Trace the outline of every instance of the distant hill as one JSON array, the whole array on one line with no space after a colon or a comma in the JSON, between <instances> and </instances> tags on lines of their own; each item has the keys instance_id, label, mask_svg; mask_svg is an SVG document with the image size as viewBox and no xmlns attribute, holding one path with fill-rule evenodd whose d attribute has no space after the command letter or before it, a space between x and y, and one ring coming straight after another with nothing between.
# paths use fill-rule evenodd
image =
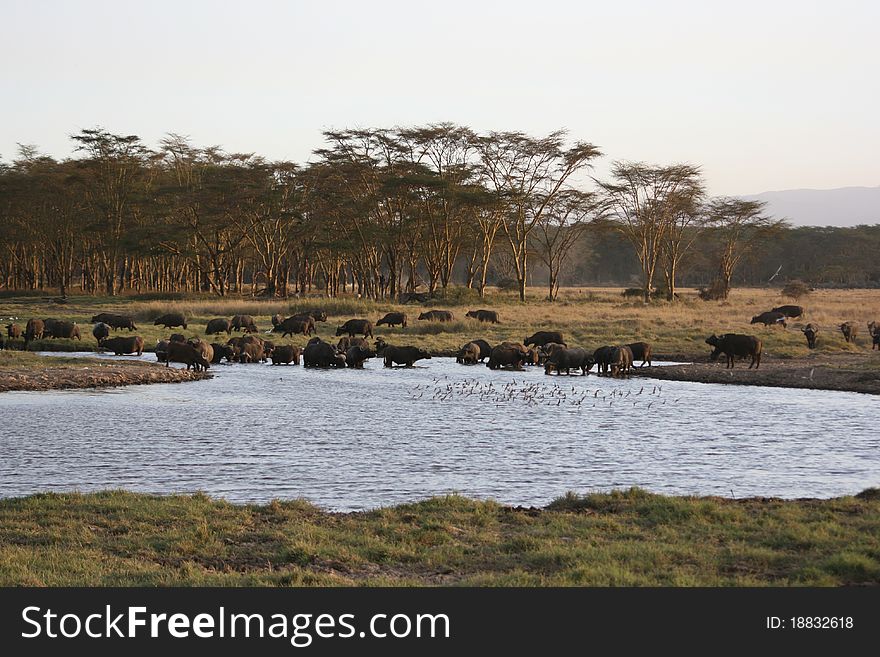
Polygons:
<instances>
[{"instance_id":1,"label":"distant hill","mask_svg":"<svg viewBox=\"0 0 880 657\"><path fill-rule=\"evenodd\" d=\"M749 200L767 201L767 213L775 217L780 218L787 217L794 226L855 226L861 224L880 224L880 186L876 187L848 187L824 190L802 189L774 191L740 197Z\"/></svg>"}]
</instances>

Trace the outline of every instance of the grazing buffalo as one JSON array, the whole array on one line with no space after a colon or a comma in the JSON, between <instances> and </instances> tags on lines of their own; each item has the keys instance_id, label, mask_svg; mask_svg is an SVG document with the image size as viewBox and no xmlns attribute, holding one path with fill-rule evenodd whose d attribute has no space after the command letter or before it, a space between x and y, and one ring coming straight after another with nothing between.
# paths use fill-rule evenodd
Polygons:
<instances>
[{"instance_id":1,"label":"grazing buffalo","mask_svg":"<svg viewBox=\"0 0 880 657\"><path fill-rule=\"evenodd\" d=\"M400 312L389 312L382 318L376 322L376 326L387 325L390 327L394 327L396 325L400 325L405 329L407 326L407 314Z\"/></svg>"},{"instance_id":2,"label":"grazing buffalo","mask_svg":"<svg viewBox=\"0 0 880 657\"><path fill-rule=\"evenodd\" d=\"M43 321L44 330L43 333L43 338L50 338L54 337L54 329L57 323L62 321L54 318L45 318Z\"/></svg>"},{"instance_id":3,"label":"grazing buffalo","mask_svg":"<svg viewBox=\"0 0 880 657\"><path fill-rule=\"evenodd\" d=\"M315 367L321 368L334 367L344 367L346 363L346 359L345 355L337 353L333 346L323 341L307 344L302 354L304 367L310 368Z\"/></svg>"},{"instance_id":4,"label":"grazing buffalo","mask_svg":"<svg viewBox=\"0 0 880 657\"><path fill-rule=\"evenodd\" d=\"M170 366L170 362L182 363L186 364L187 371L192 368L197 371L209 369L211 365L196 348L189 343L168 342L167 347L166 366Z\"/></svg>"},{"instance_id":5,"label":"grazing buffalo","mask_svg":"<svg viewBox=\"0 0 880 657\"><path fill-rule=\"evenodd\" d=\"M99 346L103 340L110 336L110 326L103 322L98 322L93 328L92 334L95 338Z\"/></svg>"},{"instance_id":6,"label":"grazing buffalo","mask_svg":"<svg viewBox=\"0 0 880 657\"><path fill-rule=\"evenodd\" d=\"M786 317L791 318L797 318L802 317L805 311L803 307L795 305L784 305L779 307L773 308L771 312L777 312L782 314Z\"/></svg>"},{"instance_id":7,"label":"grazing buffalo","mask_svg":"<svg viewBox=\"0 0 880 657\"><path fill-rule=\"evenodd\" d=\"M16 339L22 337L22 330L20 326L16 323L11 323L6 325L7 337L11 339Z\"/></svg>"},{"instance_id":8,"label":"grazing buffalo","mask_svg":"<svg viewBox=\"0 0 880 657\"><path fill-rule=\"evenodd\" d=\"M198 338L192 338L186 342L199 352L202 357L208 362L212 362L214 357L214 353L212 345Z\"/></svg>"},{"instance_id":9,"label":"grazing buffalo","mask_svg":"<svg viewBox=\"0 0 880 657\"><path fill-rule=\"evenodd\" d=\"M79 328L75 322L66 321L66 320L48 320L44 331L44 337L74 339L81 340ZM52 321L50 325L48 321Z\"/></svg>"},{"instance_id":10,"label":"grazing buffalo","mask_svg":"<svg viewBox=\"0 0 880 657\"><path fill-rule=\"evenodd\" d=\"M237 349L230 345L218 343L211 343L211 347L213 351L213 357L210 362L213 364L219 364L224 357L229 362L231 362L237 358Z\"/></svg>"},{"instance_id":11,"label":"grazing buffalo","mask_svg":"<svg viewBox=\"0 0 880 657\"><path fill-rule=\"evenodd\" d=\"M311 316L301 317L292 316L282 321L277 321L277 316L273 318L273 332L277 332L282 334L282 338L288 335L300 334L310 336L316 332L315 325L315 320Z\"/></svg>"},{"instance_id":12,"label":"grazing buffalo","mask_svg":"<svg viewBox=\"0 0 880 657\"><path fill-rule=\"evenodd\" d=\"M128 316L111 313L100 313L92 317L91 322L94 323L102 323L106 324L113 329L126 329L130 331L138 330L132 318Z\"/></svg>"},{"instance_id":13,"label":"grazing buffalo","mask_svg":"<svg viewBox=\"0 0 880 657\"><path fill-rule=\"evenodd\" d=\"M814 349L816 345L816 339L819 332L819 327L813 323L809 323L802 330L806 338L809 349Z\"/></svg>"},{"instance_id":14,"label":"grazing buffalo","mask_svg":"<svg viewBox=\"0 0 880 657\"><path fill-rule=\"evenodd\" d=\"M368 347L361 345L356 345L349 348L345 353L346 364L350 368L363 369L365 360L371 358L375 355Z\"/></svg>"},{"instance_id":15,"label":"grazing buffalo","mask_svg":"<svg viewBox=\"0 0 880 657\"><path fill-rule=\"evenodd\" d=\"M456 362L461 364L470 365L476 364L480 359L480 355L481 351L480 346L473 342L470 342L463 346L459 351L456 357Z\"/></svg>"},{"instance_id":16,"label":"grazing buffalo","mask_svg":"<svg viewBox=\"0 0 880 657\"><path fill-rule=\"evenodd\" d=\"M135 354L139 356L143 355L144 345L144 341L142 337L138 336L133 336L129 337L116 337L103 340L100 345L100 349L114 352L115 355Z\"/></svg>"},{"instance_id":17,"label":"grazing buffalo","mask_svg":"<svg viewBox=\"0 0 880 657\"><path fill-rule=\"evenodd\" d=\"M466 312L466 316L470 318L474 318L481 322L499 323L497 311L494 311L481 309L479 310L474 310Z\"/></svg>"},{"instance_id":18,"label":"grazing buffalo","mask_svg":"<svg viewBox=\"0 0 880 657\"><path fill-rule=\"evenodd\" d=\"M160 325L166 328L182 327L185 331L187 328L187 321L183 313L177 312L165 314L159 317L154 321L154 325L158 326Z\"/></svg>"},{"instance_id":19,"label":"grazing buffalo","mask_svg":"<svg viewBox=\"0 0 880 657\"><path fill-rule=\"evenodd\" d=\"M842 323L839 327L843 335L846 342L851 343L855 343L855 339L857 335L858 331L858 327L857 323L852 321Z\"/></svg>"},{"instance_id":20,"label":"grazing buffalo","mask_svg":"<svg viewBox=\"0 0 880 657\"><path fill-rule=\"evenodd\" d=\"M259 331L252 316L243 314L239 314L232 317L230 324L232 331L244 331L247 333L255 333Z\"/></svg>"},{"instance_id":21,"label":"grazing buffalo","mask_svg":"<svg viewBox=\"0 0 880 657\"><path fill-rule=\"evenodd\" d=\"M735 334L724 334L720 337L713 334L705 342L715 348L710 356L710 360L716 360L721 353L725 354L727 361L727 368L733 368L735 357L751 357L750 370L754 365L756 370L760 366L762 351L762 341L754 336Z\"/></svg>"},{"instance_id":22,"label":"grazing buffalo","mask_svg":"<svg viewBox=\"0 0 880 657\"><path fill-rule=\"evenodd\" d=\"M306 309L298 312L293 315L295 317L300 317L300 318L309 316L313 318L317 322L327 322L327 314L325 310L319 309Z\"/></svg>"},{"instance_id":23,"label":"grazing buffalo","mask_svg":"<svg viewBox=\"0 0 880 657\"><path fill-rule=\"evenodd\" d=\"M296 365L300 365L300 360L301 350L297 347L289 345L284 345L273 348L271 356L270 355L273 365L291 364Z\"/></svg>"},{"instance_id":24,"label":"grazing buffalo","mask_svg":"<svg viewBox=\"0 0 880 657\"><path fill-rule=\"evenodd\" d=\"M398 346L386 345L382 353L385 367L391 367L395 364L412 367L415 362L422 359L431 359L430 353L426 350L422 348L411 346Z\"/></svg>"},{"instance_id":25,"label":"grazing buffalo","mask_svg":"<svg viewBox=\"0 0 880 657\"><path fill-rule=\"evenodd\" d=\"M439 322L449 322L454 320L454 316L451 311L434 309L420 314L418 320L434 321Z\"/></svg>"},{"instance_id":26,"label":"grazing buffalo","mask_svg":"<svg viewBox=\"0 0 880 657\"><path fill-rule=\"evenodd\" d=\"M627 374L633 365L633 354L631 350L627 345L613 347L609 353L608 358L608 364L610 368L610 373L612 377L620 376Z\"/></svg>"},{"instance_id":27,"label":"grazing buffalo","mask_svg":"<svg viewBox=\"0 0 880 657\"><path fill-rule=\"evenodd\" d=\"M346 334L350 337L354 337L358 334L362 334L364 338L373 337L373 325L369 320L363 319L350 319L341 326L337 328L335 334L337 337Z\"/></svg>"},{"instance_id":28,"label":"grazing buffalo","mask_svg":"<svg viewBox=\"0 0 880 657\"><path fill-rule=\"evenodd\" d=\"M638 367L642 367L646 364L651 367L652 361L652 348L650 344L645 342L637 342L628 344L633 356L633 360L642 360L642 364Z\"/></svg>"},{"instance_id":29,"label":"grazing buffalo","mask_svg":"<svg viewBox=\"0 0 880 657\"><path fill-rule=\"evenodd\" d=\"M228 335L232 332L232 321L224 318L216 318L208 321L206 328L205 334L208 335L218 334L224 332Z\"/></svg>"},{"instance_id":30,"label":"grazing buffalo","mask_svg":"<svg viewBox=\"0 0 880 657\"><path fill-rule=\"evenodd\" d=\"M597 373L602 374L608 374L611 364L611 359L614 347L610 346L603 346L596 349L593 354L591 363L587 368L587 372L591 368L593 363L595 363L597 367Z\"/></svg>"},{"instance_id":31,"label":"grazing buffalo","mask_svg":"<svg viewBox=\"0 0 880 657\"><path fill-rule=\"evenodd\" d=\"M516 369L521 369L524 362L527 356L527 349L522 345L505 342L493 348L486 366L490 369L495 370L505 367Z\"/></svg>"},{"instance_id":32,"label":"grazing buffalo","mask_svg":"<svg viewBox=\"0 0 880 657\"><path fill-rule=\"evenodd\" d=\"M592 357L585 349L579 348L562 348L556 350L549 356L545 362L545 374L550 374L555 370L558 376L564 372L567 376L572 368L581 369L583 375L585 375L592 364Z\"/></svg>"},{"instance_id":33,"label":"grazing buffalo","mask_svg":"<svg viewBox=\"0 0 880 657\"><path fill-rule=\"evenodd\" d=\"M781 324L784 328L787 327L786 320L786 315L780 312L770 311L772 312L767 312L754 316L751 320L751 324L761 323L767 326L777 325Z\"/></svg>"},{"instance_id":34,"label":"grazing buffalo","mask_svg":"<svg viewBox=\"0 0 880 657\"><path fill-rule=\"evenodd\" d=\"M533 345L537 347L541 347L548 343L557 343L566 346L561 332L555 331L538 331L530 337L524 340L524 345L528 346Z\"/></svg>"}]
</instances>

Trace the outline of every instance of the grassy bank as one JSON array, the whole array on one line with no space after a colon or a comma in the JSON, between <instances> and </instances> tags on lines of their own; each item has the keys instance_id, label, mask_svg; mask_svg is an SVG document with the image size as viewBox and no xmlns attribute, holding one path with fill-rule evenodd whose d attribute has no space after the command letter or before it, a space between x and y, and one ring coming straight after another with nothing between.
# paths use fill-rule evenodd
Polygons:
<instances>
[{"instance_id":1,"label":"grassy bank","mask_svg":"<svg viewBox=\"0 0 880 657\"><path fill-rule=\"evenodd\" d=\"M493 585L703 586L879 584L880 580L880 491L873 488L856 496L825 500L742 499L667 497L632 489L609 494L569 495L542 509L520 509L451 496L362 513L327 514L304 501L275 502L265 505L234 505L201 495L158 497L119 492L88 494L51 494L0 500L0 585Z\"/></svg>"},{"instance_id":2,"label":"grassy bank","mask_svg":"<svg viewBox=\"0 0 880 657\"><path fill-rule=\"evenodd\" d=\"M588 347L642 340L654 343L656 353L675 358L705 358L710 350L704 341L712 333L735 332L755 334L765 341L765 358L797 358L809 355L800 327L811 321L821 326L817 354L871 353L865 322L880 318L880 290L819 290L800 302L808 309L804 320L795 320L788 330L748 324L753 315L790 301L774 290L737 289L726 302L704 302L697 299L694 291L682 290L682 300L672 304L660 301L648 305L625 299L618 288L564 288L557 303L546 302L543 289L530 289L528 301L522 304L514 294L494 291L481 301L471 289L455 288L446 300L436 300L426 305L404 305L355 299L257 300L250 298L183 297L161 300L132 297L70 297L65 305L54 304L51 298L25 296L0 298L0 318L17 317L22 326L30 317L76 320L82 327L83 341L45 340L34 342L31 350L50 349L94 350L90 319L98 312L118 312L133 316L148 349L173 331L153 326L152 319L169 311L185 312L191 323L184 333L203 337L208 319L248 313L254 316L261 330L269 330L273 313L285 315L308 308L321 307L329 313L328 323L318 323L318 334L325 339L335 339L335 327L350 318L361 317L376 321L388 311L401 311L410 315L408 328L378 327L374 332L397 344L415 344L439 353L450 353L471 339L484 338L493 343L511 339L518 341L537 330L560 329L571 344ZM417 315L430 308L452 309L457 320L448 324L417 322ZM464 316L469 309L486 308L498 310L502 324L482 324ZM849 319L858 322L861 334L856 345L846 343L836 325ZM303 346L307 339L300 335L277 341Z\"/></svg>"}]
</instances>

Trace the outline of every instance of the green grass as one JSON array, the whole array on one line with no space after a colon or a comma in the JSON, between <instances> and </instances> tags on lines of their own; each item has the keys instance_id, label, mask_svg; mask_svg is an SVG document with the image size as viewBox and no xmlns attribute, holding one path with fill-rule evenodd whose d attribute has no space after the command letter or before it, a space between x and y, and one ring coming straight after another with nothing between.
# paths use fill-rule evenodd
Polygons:
<instances>
[{"instance_id":1,"label":"green grass","mask_svg":"<svg viewBox=\"0 0 880 657\"><path fill-rule=\"evenodd\" d=\"M876 488L856 496L826 500L728 499L659 496L637 488L608 494L566 495L544 509L517 509L451 495L363 513L337 514L324 512L304 501L274 501L265 505L235 505L202 495L158 497L117 491L88 494L46 494L0 501L0 585L58 586L63 585L262 585L510 585L673 586L832 585L880 583L880 497Z\"/></svg>"}]
</instances>

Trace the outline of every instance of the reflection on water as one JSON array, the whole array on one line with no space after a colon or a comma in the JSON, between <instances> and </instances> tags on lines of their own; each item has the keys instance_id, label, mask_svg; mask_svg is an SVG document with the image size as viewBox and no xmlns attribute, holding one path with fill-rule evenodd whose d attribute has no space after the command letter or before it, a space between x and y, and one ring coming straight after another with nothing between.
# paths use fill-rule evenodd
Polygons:
<instances>
[{"instance_id":1,"label":"reflection on water","mask_svg":"<svg viewBox=\"0 0 880 657\"><path fill-rule=\"evenodd\" d=\"M880 442L876 429L880 398L850 393L713 385L640 379L616 381L595 376L549 377L540 369L512 373L458 365L452 359L436 358L416 368L385 370L378 360L369 361L365 370L316 370L265 365L218 365L211 381L102 390L12 393L0 394L0 497L50 490L93 490L116 488L159 493L204 491L236 502L302 497L328 509L352 510L404 502L453 491L514 504L543 505L568 490L584 492L638 485L659 493L735 496L827 497L852 493L880 483Z\"/></svg>"}]
</instances>

